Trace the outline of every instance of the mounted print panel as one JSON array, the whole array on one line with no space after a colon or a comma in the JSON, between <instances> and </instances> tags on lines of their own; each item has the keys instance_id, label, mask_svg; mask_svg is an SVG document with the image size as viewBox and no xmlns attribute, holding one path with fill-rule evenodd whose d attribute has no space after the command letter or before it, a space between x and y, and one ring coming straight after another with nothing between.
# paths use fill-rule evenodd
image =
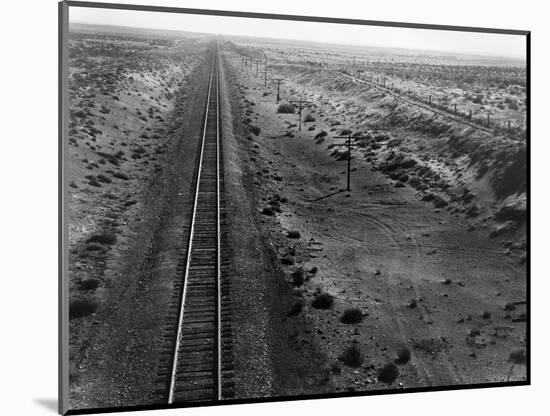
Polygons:
<instances>
[{"instance_id":1,"label":"mounted print panel","mask_svg":"<svg viewBox=\"0 0 550 416\"><path fill-rule=\"evenodd\" d=\"M529 32L335 19L62 1L60 5L60 125L62 215L60 286L60 413L82 413L362 395L529 384Z\"/></svg>"}]
</instances>

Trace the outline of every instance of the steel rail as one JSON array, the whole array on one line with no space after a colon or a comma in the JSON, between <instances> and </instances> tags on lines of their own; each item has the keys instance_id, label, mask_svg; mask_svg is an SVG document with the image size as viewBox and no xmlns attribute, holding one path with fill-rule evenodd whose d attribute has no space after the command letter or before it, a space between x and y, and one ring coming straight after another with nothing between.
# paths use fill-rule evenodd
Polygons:
<instances>
[{"instance_id":1,"label":"steel rail","mask_svg":"<svg viewBox=\"0 0 550 416\"><path fill-rule=\"evenodd\" d=\"M216 76L216 149L216 207L217 213L216 215L217 223L217 302L216 306L217 312L217 388L216 399L221 400L222 384L222 370L221 366L222 360L221 353L222 349L221 340L221 284L220 280L221 276L221 246L220 205L220 121L220 109L219 56L218 46L216 42L216 48L215 55L217 59Z\"/></svg>"}]
</instances>

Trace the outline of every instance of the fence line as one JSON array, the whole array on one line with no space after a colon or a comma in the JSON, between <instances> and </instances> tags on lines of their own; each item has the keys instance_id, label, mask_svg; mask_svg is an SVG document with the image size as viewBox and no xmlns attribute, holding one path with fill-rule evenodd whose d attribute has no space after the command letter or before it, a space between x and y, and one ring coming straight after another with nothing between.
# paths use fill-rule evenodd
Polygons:
<instances>
[{"instance_id":1,"label":"fence line","mask_svg":"<svg viewBox=\"0 0 550 416\"><path fill-rule=\"evenodd\" d=\"M420 99L414 99L406 98L402 95L392 91L392 88L385 87L385 77L382 82L383 82L384 86L377 85L375 82L364 79L348 74L349 71L343 70L342 75L351 80L362 84L366 84L379 90L394 96L396 98L408 104L419 107L427 111L429 111L459 123L490 134L505 134L511 140L520 142L524 140L509 136L510 131L499 131L496 129L491 129L469 122L454 115L444 110L438 110L437 108L433 108L433 105L430 94L428 105L424 105ZM469 118L472 119L472 112L470 109Z\"/></svg>"}]
</instances>

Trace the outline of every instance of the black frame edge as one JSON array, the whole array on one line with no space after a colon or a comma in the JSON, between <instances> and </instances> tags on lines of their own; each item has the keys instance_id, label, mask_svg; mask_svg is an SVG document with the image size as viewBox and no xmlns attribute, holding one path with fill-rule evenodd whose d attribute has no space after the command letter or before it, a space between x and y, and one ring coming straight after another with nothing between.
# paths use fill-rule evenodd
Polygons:
<instances>
[{"instance_id":1,"label":"black frame edge","mask_svg":"<svg viewBox=\"0 0 550 416\"><path fill-rule=\"evenodd\" d=\"M516 381L518 382L496 383L486 383L466 385L459 385L428 387L382 390L363 392L345 392L313 395L291 396L281 396L257 398L249 398L221 401L209 401L189 403L179 403L171 405L165 404L139 405L131 406L97 408L70 410L65 414L70 415L92 414L99 413L115 413L133 411L176 409L192 408L209 406L221 406L245 404L265 403L288 402L308 400L333 399L343 399L353 397L360 397L377 396L399 394L432 393L478 389L501 387L517 387L530 385L529 381Z\"/></svg>"},{"instance_id":2,"label":"black frame edge","mask_svg":"<svg viewBox=\"0 0 550 416\"><path fill-rule=\"evenodd\" d=\"M68 55L69 4L62 0L58 5L58 127L58 222L59 226L58 235L58 358L58 413L63 415L69 411L68 401L69 383L68 318L68 286L67 273L68 269L67 246L67 231L66 202L67 179L65 173L65 153L66 149L64 140L68 132Z\"/></svg>"},{"instance_id":3,"label":"black frame edge","mask_svg":"<svg viewBox=\"0 0 550 416\"><path fill-rule=\"evenodd\" d=\"M526 274L527 278L526 287L526 299L527 303L526 318L526 375L526 381L531 386L531 292L531 168L531 76L531 32L526 34L526 128L526 176L527 190L526 195L527 211L526 209L527 217L526 227L527 241L527 249Z\"/></svg>"}]
</instances>

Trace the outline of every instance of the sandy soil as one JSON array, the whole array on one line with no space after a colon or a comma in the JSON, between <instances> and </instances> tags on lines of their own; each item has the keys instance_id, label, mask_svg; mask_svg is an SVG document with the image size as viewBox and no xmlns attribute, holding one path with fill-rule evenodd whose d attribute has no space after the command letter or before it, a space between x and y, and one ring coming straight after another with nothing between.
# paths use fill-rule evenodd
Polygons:
<instances>
[{"instance_id":1,"label":"sandy soil","mask_svg":"<svg viewBox=\"0 0 550 416\"><path fill-rule=\"evenodd\" d=\"M294 290L295 299L304 301L303 313L288 320L305 318L312 327L292 335L314 343L326 357L325 366L332 371L331 382L336 391L361 390L424 386L440 386L505 381L510 367L507 362L510 352L525 345L525 326L522 305L505 307L508 303L525 301L525 266L515 257L510 257L499 241L489 237L489 225L481 222L474 227L463 212L440 208L420 199L416 190L409 186L399 187L378 169L377 159L368 161L360 151L353 152L352 193L344 192L346 162L331 154L332 132L321 144L313 138L322 129L331 131L330 120L319 117L318 113L331 111L321 103L311 113L318 119L303 126L302 132L297 132L297 115L278 114L273 91L263 87L263 79L255 77L255 71L241 66L240 58L227 55L241 100L242 124L250 126L246 145L241 146L241 158L255 174L249 195L256 200L266 241L278 254L279 259L292 258L294 265L281 265L287 285L292 288L292 273L301 268L305 270L306 282ZM383 383L377 379L380 368L395 360L398 350L405 348L412 352L410 361L399 366L399 375L393 384ZM364 357L363 364L355 368L343 365L339 359L344 349L353 344L358 345ZM334 306L328 310L314 309L310 302L320 291L334 296ZM358 306L364 315L361 323L348 325L340 322L343 310ZM270 217L259 212L277 198L282 211ZM427 141L428 136L387 126L387 130L395 136L412 135ZM299 88L301 92L317 93L287 78L286 91ZM511 376L512 381L525 378L525 367L517 366ZM300 239L286 238L287 231L299 231ZM319 270L315 273L307 272L314 267Z\"/></svg>"}]
</instances>

